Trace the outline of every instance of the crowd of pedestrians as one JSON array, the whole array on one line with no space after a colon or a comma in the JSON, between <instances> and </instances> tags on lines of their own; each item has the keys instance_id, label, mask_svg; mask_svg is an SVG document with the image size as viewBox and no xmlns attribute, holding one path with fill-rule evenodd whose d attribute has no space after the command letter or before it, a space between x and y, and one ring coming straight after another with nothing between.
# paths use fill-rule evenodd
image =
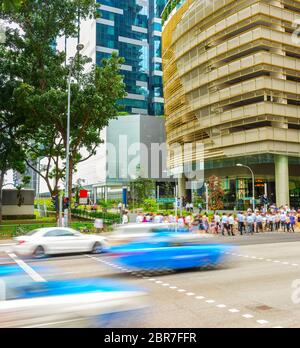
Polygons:
<instances>
[{"instance_id":1,"label":"crowd of pedestrians","mask_svg":"<svg viewBox=\"0 0 300 348\"><path fill-rule=\"evenodd\" d=\"M179 227L183 227L188 228L191 232L219 234L233 236L237 234L252 234L262 232L274 232L278 231L283 232L293 232L300 231L300 210L296 211L295 209L284 206L278 208L275 206L271 206L268 210L262 209L257 209L253 212L250 208L245 212L240 211L235 214L229 213L220 213L216 212L212 215L197 213L196 215L190 207L186 216L179 216L177 217L172 214L168 214L156 213L158 214L149 213L145 214L141 213L137 215L136 223L177 223ZM123 219L123 223L127 223L129 221L127 216Z\"/></svg>"}]
</instances>

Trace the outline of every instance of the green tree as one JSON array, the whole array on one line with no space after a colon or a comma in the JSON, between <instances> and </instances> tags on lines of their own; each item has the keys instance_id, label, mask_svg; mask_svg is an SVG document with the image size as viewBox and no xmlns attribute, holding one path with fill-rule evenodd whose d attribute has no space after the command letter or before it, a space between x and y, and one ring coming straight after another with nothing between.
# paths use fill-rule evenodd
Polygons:
<instances>
[{"instance_id":1,"label":"green tree","mask_svg":"<svg viewBox=\"0 0 300 348\"><path fill-rule=\"evenodd\" d=\"M58 190L58 183L65 175L65 165L67 138L67 82L69 74L70 62L65 66L65 54L57 51L53 45L59 36L77 36L78 12L83 20L97 15L98 6L94 0L53 0L49 1L35 0L25 0L16 11L5 12L2 17L18 24L21 30L17 29L8 29L6 35L6 41L2 50L2 59L9 79L22 82L14 90L15 104L15 114L22 115L26 123L26 127L32 126L31 137L24 137L23 142L27 155L27 164L31 166L29 159L36 160L43 157L46 163L38 173L46 181L50 194L56 194ZM109 59L104 60L102 66L92 66L90 70L86 72L85 65L91 63L87 57L79 57L74 64L73 75L71 106L70 170L69 185L69 193L72 188L72 174L76 169L77 164L91 157L101 143L100 132L118 112L116 102L125 96L125 89L122 76L118 73L123 60L114 55ZM80 154L84 151L88 155L84 157Z\"/></svg>"},{"instance_id":2,"label":"green tree","mask_svg":"<svg viewBox=\"0 0 300 348\"><path fill-rule=\"evenodd\" d=\"M132 202L134 198L134 200L137 205L139 205L143 204L145 200L150 198L153 197L153 193L155 190L155 184L154 180L146 178L142 178L140 175L136 180L131 181L130 186L130 195Z\"/></svg>"},{"instance_id":3,"label":"green tree","mask_svg":"<svg viewBox=\"0 0 300 348\"><path fill-rule=\"evenodd\" d=\"M24 150L21 143L21 139L27 134L27 130L24 124L22 117L18 114L14 113L14 106L15 101L14 96L14 90L21 83L18 81L11 80L6 76L5 66L0 58L0 224L2 221L2 201L4 181L5 174L10 170L15 170L21 173L25 172L25 166L24 162L25 156ZM0 46L0 53L1 51L1 44Z\"/></svg>"},{"instance_id":4,"label":"green tree","mask_svg":"<svg viewBox=\"0 0 300 348\"><path fill-rule=\"evenodd\" d=\"M224 195L224 191L222 188L222 183L221 178L220 178L216 176L211 176L209 179L209 209L214 211L218 210L223 209L224 205L223 200Z\"/></svg>"},{"instance_id":5,"label":"green tree","mask_svg":"<svg viewBox=\"0 0 300 348\"><path fill-rule=\"evenodd\" d=\"M4 11L8 11L15 10L21 5L22 1L23 0L0 0L0 9L2 9Z\"/></svg>"}]
</instances>

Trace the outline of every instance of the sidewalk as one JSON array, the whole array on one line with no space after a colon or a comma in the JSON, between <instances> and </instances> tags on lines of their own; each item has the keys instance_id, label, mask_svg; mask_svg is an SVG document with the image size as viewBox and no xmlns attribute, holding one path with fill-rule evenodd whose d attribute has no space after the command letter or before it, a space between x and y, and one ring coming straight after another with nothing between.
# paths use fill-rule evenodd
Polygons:
<instances>
[{"instance_id":1,"label":"sidewalk","mask_svg":"<svg viewBox=\"0 0 300 348\"><path fill-rule=\"evenodd\" d=\"M0 246L9 246L13 244L14 244L14 240L13 239L3 240L5 239L1 240L0 238Z\"/></svg>"}]
</instances>

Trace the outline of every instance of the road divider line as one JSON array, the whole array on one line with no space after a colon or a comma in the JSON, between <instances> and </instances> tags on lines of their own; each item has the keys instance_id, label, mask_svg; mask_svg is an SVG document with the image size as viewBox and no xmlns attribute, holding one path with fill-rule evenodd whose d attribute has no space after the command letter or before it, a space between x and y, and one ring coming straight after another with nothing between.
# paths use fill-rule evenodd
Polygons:
<instances>
[{"instance_id":1,"label":"road divider line","mask_svg":"<svg viewBox=\"0 0 300 348\"><path fill-rule=\"evenodd\" d=\"M168 287L169 289L173 290L177 289L177 292L181 293L185 293L185 295L190 296L194 296L195 299L199 300L203 300L206 298L203 296L198 296L200 295L195 296L195 294L191 292L187 292L187 290L180 288L176 286L169 286L171 284L167 283L163 283L162 281L158 281L154 278L145 277L141 277L144 279L153 282L162 286ZM240 314L242 318L249 319L254 319L257 323L261 325L265 325L269 324L269 321L263 319L257 320L255 319L254 315L248 314ZM239 313L242 312L238 309L234 308L230 308L227 312L234 313ZM226 308L228 307L224 304L216 304L215 306L218 308ZM217 301L210 299L205 301L206 303L211 304L215 303ZM132 275L138 276L137 275L136 273L131 271L126 271L132 273ZM248 255L243 256L242 257L253 258L255 258ZM280 326L276 326L272 328L283 328ZM266 259L266 261L271 261L275 262L271 259ZM254 257L257 259L262 259L264 258L260 258ZM110 265L114 267L114 265L110 264ZM297 265L299 264L295 264L293 265ZM101 260L96 260L99 261Z\"/></svg>"},{"instance_id":2,"label":"road divider line","mask_svg":"<svg viewBox=\"0 0 300 348\"><path fill-rule=\"evenodd\" d=\"M28 265L23 261L17 257L14 253L8 253L8 256L21 268L35 281L38 282L46 282L46 280L42 277Z\"/></svg>"}]
</instances>

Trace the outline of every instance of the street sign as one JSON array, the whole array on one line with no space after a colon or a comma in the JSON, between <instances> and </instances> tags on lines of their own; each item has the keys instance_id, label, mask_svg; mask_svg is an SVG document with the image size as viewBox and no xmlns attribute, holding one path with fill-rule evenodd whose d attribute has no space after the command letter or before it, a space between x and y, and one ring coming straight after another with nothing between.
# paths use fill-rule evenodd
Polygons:
<instances>
[{"instance_id":1,"label":"street sign","mask_svg":"<svg viewBox=\"0 0 300 348\"><path fill-rule=\"evenodd\" d=\"M82 205L87 205L88 202L88 198L79 198L79 204Z\"/></svg>"},{"instance_id":2,"label":"street sign","mask_svg":"<svg viewBox=\"0 0 300 348\"><path fill-rule=\"evenodd\" d=\"M175 202L175 198L159 198L158 200L157 198L157 203L173 203Z\"/></svg>"},{"instance_id":3,"label":"street sign","mask_svg":"<svg viewBox=\"0 0 300 348\"><path fill-rule=\"evenodd\" d=\"M80 198L88 198L88 190L80 190L79 195Z\"/></svg>"}]
</instances>

